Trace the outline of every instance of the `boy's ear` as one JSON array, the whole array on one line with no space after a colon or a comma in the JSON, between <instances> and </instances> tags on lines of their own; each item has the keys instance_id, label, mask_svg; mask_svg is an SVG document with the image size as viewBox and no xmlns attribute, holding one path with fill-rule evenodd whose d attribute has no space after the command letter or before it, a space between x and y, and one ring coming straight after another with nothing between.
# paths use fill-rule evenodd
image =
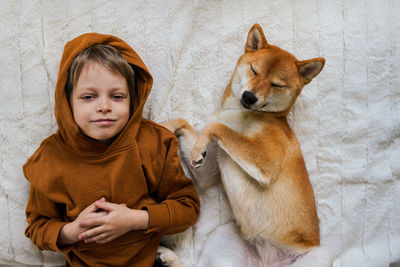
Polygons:
<instances>
[{"instance_id":1,"label":"boy's ear","mask_svg":"<svg viewBox=\"0 0 400 267\"><path fill-rule=\"evenodd\" d=\"M245 52L252 52L258 50L262 48L268 48L268 44L261 27L259 24L255 24L250 30L248 34L247 41L245 47Z\"/></svg>"},{"instance_id":2,"label":"boy's ear","mask_svg":"<svg viewBox=\"0 0 400 267\"><path fill-rule=\"evenodd\" d=\"M315 77L319 74L324 66L325 62L325 58L315 58L310 60L300 61L296 62L297 67L304 84L308 84Z\"/></svg>"}]
</instances>

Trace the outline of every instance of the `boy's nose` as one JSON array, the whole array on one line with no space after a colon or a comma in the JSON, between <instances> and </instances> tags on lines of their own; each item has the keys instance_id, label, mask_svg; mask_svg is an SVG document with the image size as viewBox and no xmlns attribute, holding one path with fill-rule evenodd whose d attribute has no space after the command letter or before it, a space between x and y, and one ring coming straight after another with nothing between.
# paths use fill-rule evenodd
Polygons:
<instances>
[{"instance_id":1,"label":"boy's nose","mask_svg":"<svg viewBox=\"0 0 400 267\"><path fill-rule=\"evenodd\" d=\"M106 113L111 111L111 105L109 101L107 100L100 100L98 105L97 110L99 112Z\"/></svg>"}]
</instances>

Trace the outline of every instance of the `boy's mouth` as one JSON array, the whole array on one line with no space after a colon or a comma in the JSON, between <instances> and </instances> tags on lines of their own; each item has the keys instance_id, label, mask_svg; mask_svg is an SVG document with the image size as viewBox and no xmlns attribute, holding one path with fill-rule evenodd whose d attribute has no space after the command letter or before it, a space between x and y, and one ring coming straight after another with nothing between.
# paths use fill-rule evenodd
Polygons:
<instances>
[{"instance_id":1,"label":"boy's mouth","mask_svg":"<svg viewBox=\"0 0 400 267\"><path fill-rule=\"evenodd\" d=\"M92 122L93 122L99 125L106 126L112 124L114 121L115 123L115 120L106 118L102 118L104 119L93 120Z\"/></svg>"}]
</instances>

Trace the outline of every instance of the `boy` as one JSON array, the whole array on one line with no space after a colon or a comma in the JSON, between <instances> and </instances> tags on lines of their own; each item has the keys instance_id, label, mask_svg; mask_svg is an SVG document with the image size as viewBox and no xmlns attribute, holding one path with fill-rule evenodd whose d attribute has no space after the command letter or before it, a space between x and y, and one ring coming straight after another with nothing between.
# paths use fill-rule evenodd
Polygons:
<instances>
[{"instance_id":1,"label":"boy","mask_svg":"<svg viewBox=\"0 0 400 267\"><path fill-rule=\"evenodd\" d=\"M28 224L25 233L39 249L63 252L70 266L153 266L161 235L182 232L196 222L199 212L199 200L192 183L183 173L177 154L177 140L168 130L150 121L141 118L143 107L152 87L152 77L136 52L121 40L113 36L90 33L78 37L66 44L60 66L55 95L55 114L59 128L57 133L44 140L39 148L28 160L23 168L25 177L32 183L26 210Z\"/></svg>"}]
</instances>

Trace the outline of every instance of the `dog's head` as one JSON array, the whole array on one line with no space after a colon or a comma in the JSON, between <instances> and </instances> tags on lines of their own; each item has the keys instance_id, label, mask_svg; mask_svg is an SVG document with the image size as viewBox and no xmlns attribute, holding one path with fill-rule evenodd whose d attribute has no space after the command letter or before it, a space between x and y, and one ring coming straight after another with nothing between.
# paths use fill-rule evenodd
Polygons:
<instances>
[{"instance_id":1,"label":"dog's head","mask_svg":"<svg viewBox=\"0 0 400 267\"><path fill-rule=\"evenodd\" d=\"M269 45L260 26L256 23L249 32L245 48L245 52L239 59L234 72L231 82L231 92L240 102L244 108L252 110L274 113L278 115L286 115L290 110L305 84L309 83L322 69L325 62L325 58L315 58L310 60L300 61L295 58L292 54L276 46Z\"/></svg>"}]
</instances>

